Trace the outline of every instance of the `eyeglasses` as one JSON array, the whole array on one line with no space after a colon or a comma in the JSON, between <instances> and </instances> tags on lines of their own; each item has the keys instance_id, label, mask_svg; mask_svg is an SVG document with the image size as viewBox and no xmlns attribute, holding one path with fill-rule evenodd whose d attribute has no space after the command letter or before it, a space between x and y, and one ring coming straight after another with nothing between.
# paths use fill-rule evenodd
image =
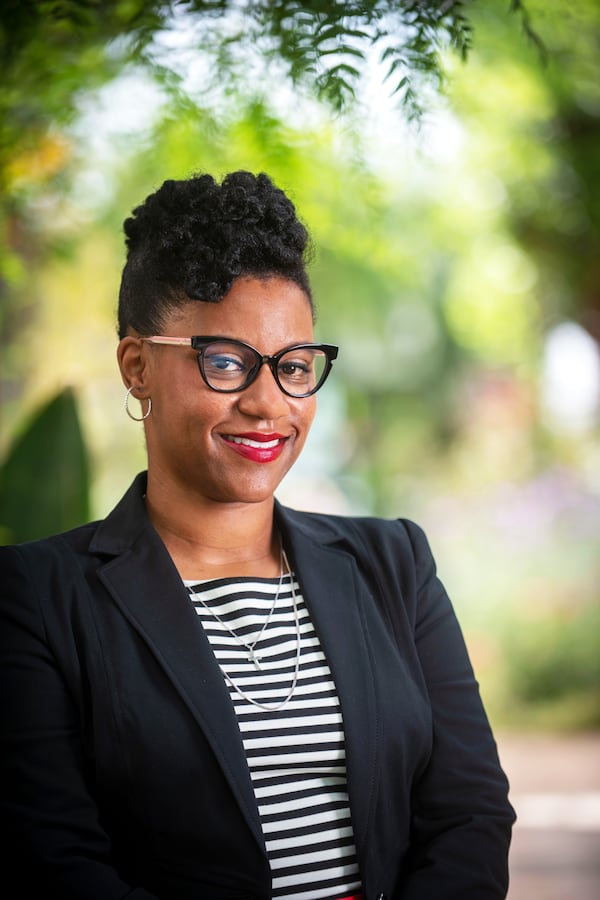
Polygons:
<instances>
[{"instance_id":1,"label":"eyeglasses","mask_svg":"<svg viewBox=\"0 0 600 900\"><path fill-rule=\"evenodd\" d=\"M309 343L290 346L271 356L265 355L246 343L225 337L207 336L177 337L156 336L140 338L144 342L174 346L190 347L197 351L197 361L202 378L208 387L217 392L230 393L245 390L257 377L263 364L268 365L277 384L284 394L297 398L307 397L315 393L324 383L338 354L338 347L333 345Z\"/></svg>"}]
</instances>

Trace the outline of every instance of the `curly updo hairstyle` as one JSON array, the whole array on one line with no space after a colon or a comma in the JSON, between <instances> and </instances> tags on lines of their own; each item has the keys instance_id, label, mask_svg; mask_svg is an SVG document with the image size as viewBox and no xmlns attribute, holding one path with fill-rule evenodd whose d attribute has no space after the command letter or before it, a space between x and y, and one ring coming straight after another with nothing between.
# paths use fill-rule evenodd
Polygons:
<instances>
[{"instance_id":1,"label":"curly updo hairstyle","mask_svg":"<svg viewBox=\"0 0 600 900\"><path fill-rule=\"evenodd\" d=\"M146 336L160 332L168 313L191 300L213 303L221 301L239 276L265 277L280 276L292 280L305 292L314 315L312 296L306 268L309 249L309 235L297 216L293 202L264 174L255 175L246 171L236 171L225 176L220 185L210 174L197 175L185 180L168 180L142 203L124 223L127 249L127 257L120 286L118 316L119 338L124 337L131 329Z\"/></svg>"}]
</instances>

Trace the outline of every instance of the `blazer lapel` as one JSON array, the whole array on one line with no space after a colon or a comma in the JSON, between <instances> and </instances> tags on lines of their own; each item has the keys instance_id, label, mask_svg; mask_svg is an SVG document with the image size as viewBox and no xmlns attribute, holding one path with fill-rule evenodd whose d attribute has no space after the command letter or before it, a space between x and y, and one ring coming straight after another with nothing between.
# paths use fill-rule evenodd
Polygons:
<instances>
[{"instance_id":1,"label":"blazer lapel","mask_svg":"<svg viewBox=\"0 0 600 900\"><path fill-rule=\"evenodd\" d=\"M277 505L277 514L293 566L333 675L341 706L344 726L348 785L357 849L362 846L368 835L370 817L375 798L374 791L378 740L375 684L372 659L367 642L368 628L364 603L358 584L358 572L352 555L338 547L335 534L328 542L311 532L308 517Z\"/></svg>"},{"instance_id":2,"label":"blazer lapel","mask_svg":"<svg viewBox=\"0 0 600 900\"><path fill-rule=\"evenodd\" d=\"M264 839L240 733L227 688L208 641L177 571L161 540L148 521L140 492L132 498L132 488L118 507L100 526L90 548L94 551L119 553L98 569L98 575L132 626L143 638L180 694L204 733L222 768L237 801L259 846L265 852ZM131 517L132 505L138 508L136 515Z\"/></svg>"}]
</instances>

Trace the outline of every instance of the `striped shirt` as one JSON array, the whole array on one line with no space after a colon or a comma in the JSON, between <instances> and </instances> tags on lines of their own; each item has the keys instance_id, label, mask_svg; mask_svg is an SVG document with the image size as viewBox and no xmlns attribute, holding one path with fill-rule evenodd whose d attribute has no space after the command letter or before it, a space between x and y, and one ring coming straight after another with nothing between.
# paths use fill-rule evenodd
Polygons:
<instances>
[{"instance_id":1,"label":"striped shirt","mask_svg":"<svg viewBox=\"0 0 600 900\"><path fill-rule=\"evenodd\" d=\"M347 792L344 737L341 710L332 676L294 575L284 576L278 596L279 579L231 578L200 582L185 582L223 675L236 713L256 799L272 873L272 897L290 900L332 900L360 892L360 881ZM248 648L240 643L228 628L251 646L258 636L254 650L257 660L253 662ZM254 704L248 698L267 706L268 710Z\"/></svg>"}]
</instances>

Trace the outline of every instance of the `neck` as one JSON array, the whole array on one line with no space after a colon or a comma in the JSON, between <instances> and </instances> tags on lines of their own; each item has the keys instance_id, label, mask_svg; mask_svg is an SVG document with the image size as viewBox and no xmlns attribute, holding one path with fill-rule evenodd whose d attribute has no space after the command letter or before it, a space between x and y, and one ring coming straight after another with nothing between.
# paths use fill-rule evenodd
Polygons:
<instances>
[{"instance_id":1,"label":"neck","mask_svg":"<svg viewBox=\"0 0 600 900\"><path fill-rule=\"evenodd\" d=\"M168 550L182 578L187 579L206 579L241 576L278 577L280 569L280 541L273 519L274 498L255 503L223 503L196 497L187 491L166 490L154 482L149 475L146 497L146 505L149 518Z\"/></svg>"}]
</instances>

